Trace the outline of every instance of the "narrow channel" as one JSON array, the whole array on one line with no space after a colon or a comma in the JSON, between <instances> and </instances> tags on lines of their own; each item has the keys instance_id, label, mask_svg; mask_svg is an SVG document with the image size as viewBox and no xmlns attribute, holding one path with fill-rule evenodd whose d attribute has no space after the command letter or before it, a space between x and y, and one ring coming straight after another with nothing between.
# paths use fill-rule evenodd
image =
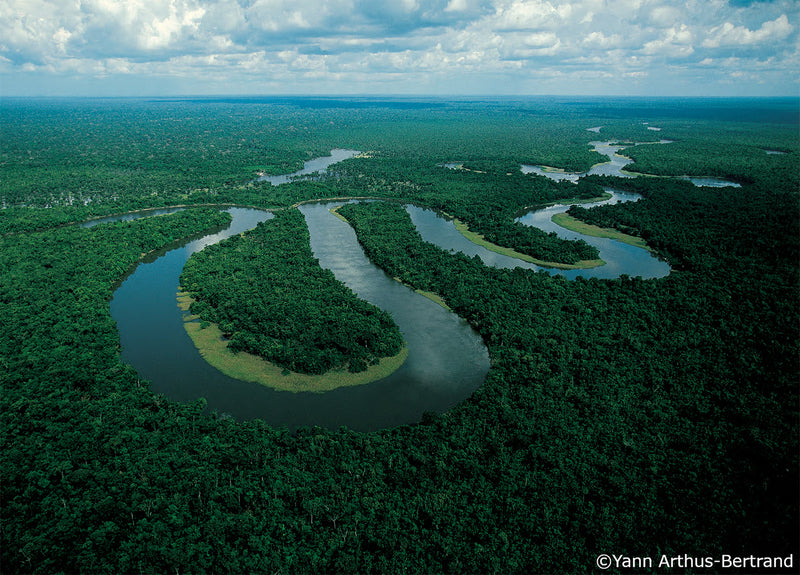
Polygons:
<instances>
[{"instance_id":1,"label":"narrow channel","mask_svg":"<svg viewBox=\"0 0 800 575\"><path fill-rule=\"evenodd\" d=\"M269 175L265 174L258 177L255 181L262 182L268 182L274 186L285 184L298 179L309 177L313 174L324 175L328 167L338 162L355 157L355 156L361 153L357 150L343 149L332 149L330 156L321 157L306 161L303 168L291 174L275 175Z\"/></svg>"}]
</instances>

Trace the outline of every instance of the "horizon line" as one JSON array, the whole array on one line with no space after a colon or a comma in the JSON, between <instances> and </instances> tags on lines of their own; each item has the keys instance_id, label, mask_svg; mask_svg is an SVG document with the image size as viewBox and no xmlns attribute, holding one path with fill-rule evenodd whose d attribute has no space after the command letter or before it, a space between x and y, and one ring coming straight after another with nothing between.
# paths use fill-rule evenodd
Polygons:
<instances>
[{"instance_id":1,"label":"horizon line","mask_svg":"<svg viewBox=\"0 0 800 575\"><path fill-rule=\"evenodd\" d=\"M376 99L386 98L397 99L435 99L442 100L475 99L485 100L492 99L525 99L548 98L581 99L600 99L604 98L623 99L679 100L800 100L800 94L786 95L659 95L627 94L522 94L443 94L365 93L280 93L276 94L264 93L217 93L213 94L197 93L185 93L183 94L165 94L133 95L107 94L89 95L67 94L62 95L52 94L0 94L0 101L8 99L155 99L167 100L172 99L213 99L236 98L242 99L263 98L285 99L296 98L345 99L349 98Z\"/></svg>"}]
</instances>

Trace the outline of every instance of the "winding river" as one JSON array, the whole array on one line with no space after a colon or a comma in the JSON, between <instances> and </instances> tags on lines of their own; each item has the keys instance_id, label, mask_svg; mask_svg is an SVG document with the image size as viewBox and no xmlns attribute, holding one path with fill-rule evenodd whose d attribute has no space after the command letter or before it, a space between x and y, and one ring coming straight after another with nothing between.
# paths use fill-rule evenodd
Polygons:
<instances>
[{"instance_id":1,"label":"winding river","mask_svg":"<svg viewBox=\"0 0 800 575\"><path fill-rule=\"evenodd\" d=\"M179 401L193 401L203 396L210 410L239 419L261 418L272 425L295 429L303 426L340 427L366 431L416 423L426 411L443 412L470 396L483 382L490 365L488 353L479 335L463 319L387 276L366 258L351 227L329 210L344 203L319 202L299 206L307 222L314 256L360 297L391 313L410 349L407 361L388 377L367 385L341 388L321 394L284 392L228 377L204 361L183 327L183 313L176 304L176 293L182 268L191 255L203 248L250 229L273 216L268 212L249 208L229 208L233 220L230 226L149 256L128 275L114 293L110 310L119 328L123 360L134 366L140 375L151 382L153 390ZM568 277L610 278L625 274L650 278L669 274L668 264L651 256L647 251L610 240L583 236L553 224L550 219L556 211L565 211L569 206L555 206L524 215L519 221L527 225L535 225L570 239L581 238L599 247L606 265L588 270L547 270ZM489 251L465 239L450 222L429 210L407 205L407 211L424 239L445 249L477 255L489 266L547 269ZM359 153L353 150L333 150L332 155L306 163L305 169L288 176L263 177L275 186L325 169L331 164ZM636 200L635 195L614 192L605 203ZM127 215L88 222L87 226L135 216Z\"/></svg>"},{"instance_id":2,"label":"winding river","mask_svg":"<svg viewBox=\"0 0 800 575\"><path fill-rule=\"evenodd\" d=\"M570 205L558 205L532 211L516 220L523 224L538 227L547 232L552 232L564 239L573 240L581 239L598 248L601 257L607 264L593 268L565 270L545 267L491 251L468 240L455 227L453 223L432 211L409 205L405 206L423 239L446 250L459 251L470 257L477 256L487 265L500 268L520 267L537 271L545 271L572 279L579 277L590 278L612 279L624 274L633 277L639 276L645 279L664 277L670 273L670 266L644 249L615 240L589 236L568 230L552 222L552 215L568 211ZM637 200L642 197L637 194L608 190L612 194L609 199L588 205L592 206Z\"/></svg>"},{"instance_id":3,"label":"winding river","mask_svg":"<svg viewBox=\"0 0 800 575\"><path fill-rule=\"evenodd\" d=\"M555 181L569 181L575 183L582 177L589 175L606 175L627 178L639 177L636 173L625 172L624 167L634 162L631 158L620 155L619 151L632 145L670 144L673 140L663 139L657 142L618 145L611 142L594 141L590 142L595 151L610 158L608 162L600 163L593 166L586 172L567 172L549 167L525 164L521 165L521 171L527 174L531 173L547 177ZM680 176L698 187L742 187L739 183L712 177L690 176ZM599 132L600 128L589 128L589 130ZM454 167L458 164L445 164L449 167Z\"/></svg>"},{"instance_id":4,"label":"winding river","mask_svg":"<svg viewBox=\"0 0 800 575\"><path fill-rule=\"evenodd\" d=\"M346 149L333 149L330 156L319 157L305 162L303 168L291 174L279 175L261 175L255 180L261 182L265 181L275 186L287 183L314 174L324 175L328 167L333 164L354 157L360 153L359 151Z\"/></svg>"},{"instance_id":5,"label":"winding river","mask_svg":"<svg viewBox=\"0 0 800 575\"><path fill-rule=\"evenodd\" d=\"M233 220L228 229L210 234L149 258L137 266L115 292L111 304L111 312L118 325L124 361L134 366L140 375L151 382L153 390L179 401L192 401L204 396L210 409L240 419L260 418L273 425L295 429L302 426L341 427L366 431L419 422L425 411L443 412L470 396L482 383L489 368L488 353L479 335L461 318L390 278L366 258L351 227L330 212L331 204L308 204L301 207L310 231L312 250L322 266L328 268L360 297L390 312L398 325L409 347L409 357L402 366L388 377L368 385L341 388L321 394L279 392L261 385L233 379L221 373L202 358L183 327L183 315L176 302L176 291L183 266L191 255L207 246L244 231L271 217L269 213L255 209L231 208Z\"/></svg>"},{"instance_id":6,"label":"winding river","mask_svg":"<svg viewBox=\"0 0 800 575\"><path fill-rule=\"evenodd\" d=\"M614 145L610 142L592 141L591 144L595 151L610 158L608 162L597 164L586 172L566 172L541 166L522 164L521 169L523 173L532 173L550 178L555 181L561 181L565 180L575 182L580 178L587 175L610 175L620 177L635 177L635 175L626 173L621 170L633 161L629 158L618 154L619 151L629 145ZM669 143L669 140L663 140L659 143Z\"/></svg>"}]
</instances>

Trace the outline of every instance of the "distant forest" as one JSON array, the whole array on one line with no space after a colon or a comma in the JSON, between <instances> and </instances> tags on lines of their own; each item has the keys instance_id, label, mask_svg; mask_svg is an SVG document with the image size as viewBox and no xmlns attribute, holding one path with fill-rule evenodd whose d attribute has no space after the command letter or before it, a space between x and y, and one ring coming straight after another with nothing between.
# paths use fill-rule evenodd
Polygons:
<instances>
[{"instance_id":1,"label":"distant forest","mask_svg":"<svg viewBox=\"0 0 800 575\"><path fill-rule=\"evenodd\" d=\"M663 557L800 557L798 414L800 315L800 103L796 100L539 99L200 98L194 99L1 100L0 182L0 559L3 573L596 573L598 556ZM418 423L369 432L313 426L290 430L260 419L238 420L209 410L203 397L186 404L160 394L120 357L120 337L108 304L121 281L148 254L229 222L226 205L275 209L275 219L193 256L182 280L198 300L194 311L224 328L234 348L256 353L288 368L319 374L343 366L356 372L403 345L391 317L349 293L310 255L298 202L346 196L382 200L347 205L340 209L372 262L402 283L434 295L479 332L492 364L483 386L449 411L426 413ZM547 272L499 269L423 241L402 205L413 204L457 218L488 241L549 262L568 264L597 257L597 249L514 222L519 213L560 200L598 198L608 189L637 192L640 201L604 206L576 205L568 212L581 221L643 238L673 269L666 278L566 279ZM637 179L591 175L574 184L520 172L521 163L581 172L606 159L589 144L599 139L622 143ZM292 172L337 147L364 153L330 167L326 175L273 187L256 176ZM77 221L166 205L187 207L171 215L80 227ZM722 177L742 187L697 187L680 176ZM344 316L359 332L331 327ZM233 266L249 281L233 282Z\"/></svg>"}]
</instances>

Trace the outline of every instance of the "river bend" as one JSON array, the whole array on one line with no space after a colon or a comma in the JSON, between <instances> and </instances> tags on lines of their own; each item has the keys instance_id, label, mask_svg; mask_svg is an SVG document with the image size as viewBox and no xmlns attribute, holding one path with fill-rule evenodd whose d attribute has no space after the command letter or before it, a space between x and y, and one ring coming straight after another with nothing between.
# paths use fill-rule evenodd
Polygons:
<instances>
[{"instance_id":1,"label":"river bend","mask_svg":"<svg viewBox=\"0 0 800 575\"><path fill-rule=\"evenodd\" d=\"M246 208L229 208L233 220L229 227L148 257L120 284L111 301L111 312L119 328L123 360L134 366L140 375L151 382L153 390L179 401L192 401L204 396L211 410L240 419L262 419L271 424L295 429L302 426L345 427L366 431L419 422L425 411L443 412L467 398L482 384L490 364L487 350L477 333L461 318L390 278L366 258L351 227L330 212L341 203L308 203L299 207L307 221L314 257L360 297L391 313L409 347L409 357L397 371L383 379L367 385L341 388L321 394L283 392L226 376L203 359L183 327L183 315L175 300L182 268L191 255L209 245L245 231L272 217L268 212ZM569 206L554 206L519 217L521 224L538 226L568 239L582 239L599 247L606 265L589 270L547 270L573 278L578 276L610 278L625 274L647 278L667 275L669 267L640 248L605 239L584 236L557 226L549 218ZM409 214L424 239L445 249L479 256L488 266L548 269L489 251L467 240L451 223L431 211L407 205ZM263 177L275 186L325 169L331 164L359 153L352 150L334 150L330 156L306 163L306 168L290 176ZM605 203L638 199L634 195L615 192Z\"/></svg>"},{"instance_id":2,"label":"river bend","mask_svg":"<svg viewBox=\"0 0 800 575\"><path fill-rule=\"evenodd\" d=\"M398 325L409 347L409 357L399 369L386 378L367 385L340 388L323 394L280 392L255 383L241 381L224 375L202 358L183 327L183 314L177 305L176 296L181 271L191 255L207 246L244 231L271 217L269 213L254 209L232 208L233 221L227 230L208 235L143 261L115 292L111 304L111 312L118 325L124 361L134 366L140 375L151 382L153 390L179 401L192 401L204 396L210 409L240 419L262 419L273 425L295 429L302 426L341 427L366 431L419 422L425 411L444 412L470 396L483 382L490 365L487 350L478 334L461 318L390 278L366 258L350 226L329 212L330 204L310 204L300 207L308 223L314 255L360 297L390 312Z\"/></svg>"}]
</instances>

